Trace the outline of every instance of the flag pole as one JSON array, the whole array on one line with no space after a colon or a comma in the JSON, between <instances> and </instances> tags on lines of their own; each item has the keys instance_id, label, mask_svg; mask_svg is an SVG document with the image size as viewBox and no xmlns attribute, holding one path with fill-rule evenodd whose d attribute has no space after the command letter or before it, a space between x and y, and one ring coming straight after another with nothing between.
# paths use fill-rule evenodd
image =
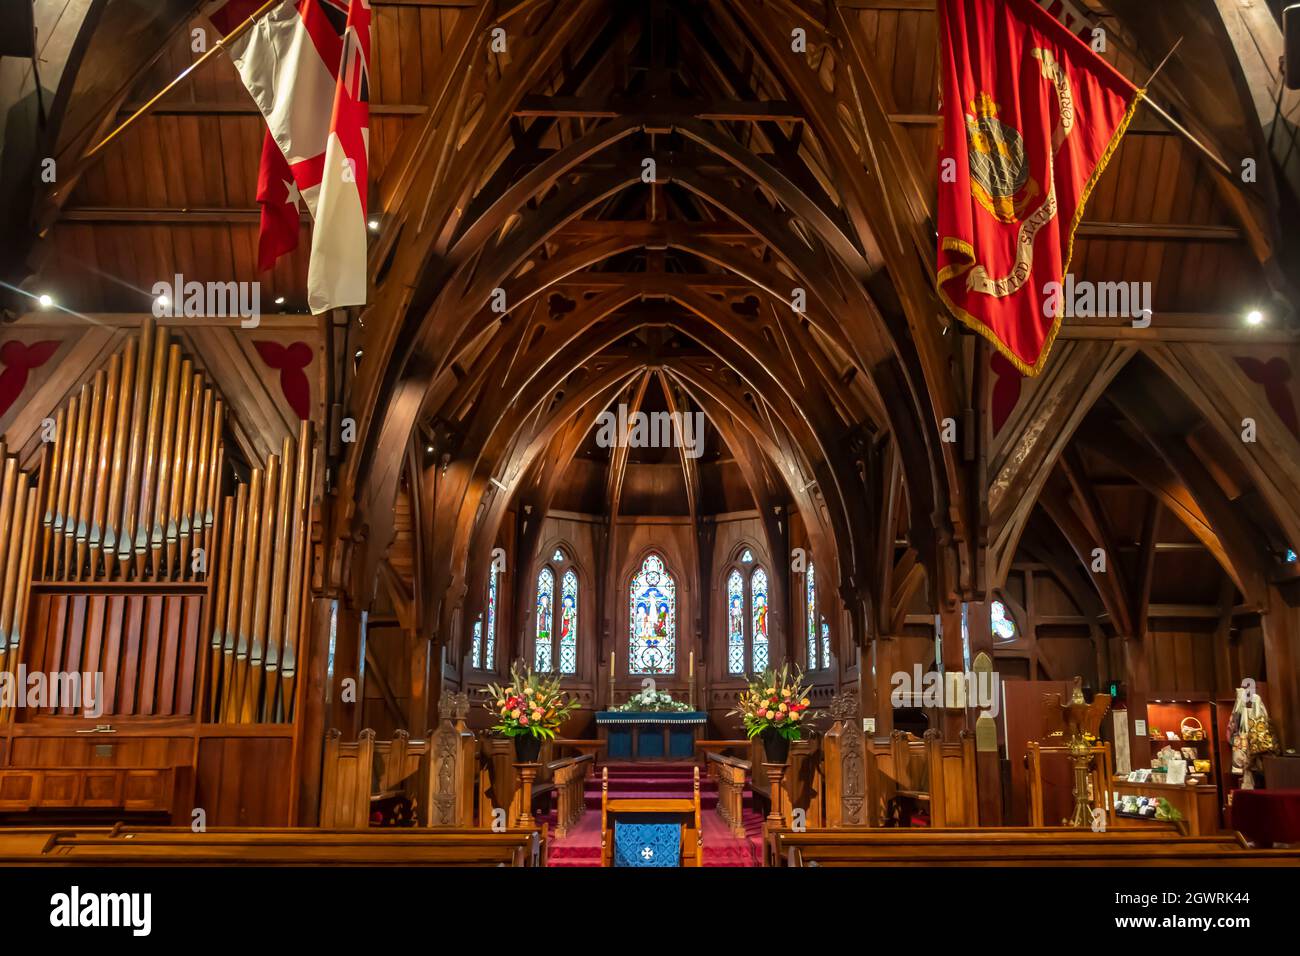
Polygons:
<instances>
[{"instance_id":1,"label":"flag pole","mask_svg":"<svg viewBox=\"0 0 1300 956\"><path fill-rule=\"evenodd\" d=\"M1190 143L1195 148L1219 171L1230 178L1234 177L1234 172L1226 162L1190 131L1180 123L1165 109L1144 94L1143 101L1167 124ZM1179 47L1185 38L1181 36L1152 72L1141 89L1147 89Z\"/></svg>"},{"instance_id":2,"label":"flag pole","mask_svg":"<svg viewBox=\"0 0 1300 956\"><path fill-rule=\"evenodd\" d=\"M268 0L260 8L220 40L115 128L96 145L85 153L82 158L83 162L92 159L101 152L115 139L138 120L210 58L224 49L228 43L240 37L260 18L284 0Z\"/></svg>"}]
</instances>

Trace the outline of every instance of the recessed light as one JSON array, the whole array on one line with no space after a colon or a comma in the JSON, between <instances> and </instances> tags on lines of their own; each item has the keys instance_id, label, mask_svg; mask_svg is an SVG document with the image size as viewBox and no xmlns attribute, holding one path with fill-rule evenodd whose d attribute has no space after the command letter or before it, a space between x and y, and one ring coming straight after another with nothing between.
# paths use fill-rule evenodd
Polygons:
<instances>
[{"instance_id":1,"label":"recessed light","mask_svg":"<svg viewBox=\"0 0 1300 956\"><path fill-rule=\"evenodd\" d=\"M170 300L168 296L164 295L159 295L155 300L155 304L161 308L167 308L170 304Z\"/></svg>"},{"instance_id":2,"label":"recessed light","mask_svg":"<svg viewBox=\"0 0 1300 956\"><path fill-rule=\"evenodd\" d=\"M286 298L283 296L279 296L274 299L274 304L278 305L282 305L286 302Z\"/></svg>"},{"instance_id":3,"label":"recessed light","mask_svg":"<svg viewBox=\"0 0 1300 956\"><path fill-rule=\"evenodd\" d=\"M42 309L50 309L54 304L54 299L48 294L40 294L37 299L38 303Z\"/></svg>"},{"instance_id":4,"label":"recessed light","mask_svg":"<svg viewBox=\"0 0 1300 956\"><path fill-rule=\"evenodd\" d=\"M368 223L368 228L373 232L378 232L380 227L380 222L376 219L371 219Z\"/></svg>"},{"instance_id":5,"label":"recessed light","mask_svg":"<svg viewBox=\"0 0 1300 956\"><path fill-rule=\"evenodd\" d=\"M1255 326L1261 325L1264 321L1264 314L1259 310L1251 310L1246 314L1245 319L1248 325Z\"/></svg>"}]
</instances>

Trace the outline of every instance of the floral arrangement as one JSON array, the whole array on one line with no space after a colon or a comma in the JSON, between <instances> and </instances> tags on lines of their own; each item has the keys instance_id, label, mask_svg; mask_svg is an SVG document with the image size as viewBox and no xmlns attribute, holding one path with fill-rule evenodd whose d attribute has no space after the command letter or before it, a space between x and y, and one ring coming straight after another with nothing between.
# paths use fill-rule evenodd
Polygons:
<instances>
[{"instance_id":1,"label":"floral arrangement","mask_svg":"<svg viewBox=\"0 0 1300 956\"><path fill-rule=\"evenodd\" d=\"M674 700L668 692L658 691L647 687L624 703L611 708L615 712L687 712L691 710L690 706L684 702Z\"/></svg>"},{"instance_id":2,"label":"floral arrangement","mask_svg":"<svg viewBox=\"0 0 1300 956\"><path fill-rule=\"evenodd\" d=\"M742 717L748 737L752 739L770 729L787 740L800 740L803 735L803 722L818 714L809 710L810 704L809 696L811 685L805 683L803 673L796 668L793 672L787 662L778 670L768 668L757 678L751 680L748 690L738 695L738 708L727 715Z\"/></svg>"},{"instance_id":3,"label":"floral arrangement","mask_svg":"<svg viewBox=\"0 0 1300 956\"><path fill-rule=\"evenodd\" d=\"M517 662L511 667L511 679L508 687L490 683L483 691L489 698L484 705L498 719L492 729L507 737L531 736L543 739L554 739L560 726L568 717L576 702L561 690L559 677L536 673Z\"/></svg>"}]
</instances>

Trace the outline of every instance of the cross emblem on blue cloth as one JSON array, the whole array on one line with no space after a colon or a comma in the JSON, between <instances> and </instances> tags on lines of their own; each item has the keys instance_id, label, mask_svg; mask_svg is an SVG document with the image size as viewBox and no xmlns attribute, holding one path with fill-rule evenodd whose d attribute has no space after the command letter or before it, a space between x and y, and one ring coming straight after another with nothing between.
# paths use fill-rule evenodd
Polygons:
<instances>
[{"instance_id":1,"label":"cross emblem on blue cloth","mask_svg":"<svg viewBox=\"0 0 1300 956\"><path fill-rule=\"evenodd\" d=\"M642 849L641 854L642 858L648 861L654 857L654 850L650 846L646 846Z\"/></svg>"}]
</instances>

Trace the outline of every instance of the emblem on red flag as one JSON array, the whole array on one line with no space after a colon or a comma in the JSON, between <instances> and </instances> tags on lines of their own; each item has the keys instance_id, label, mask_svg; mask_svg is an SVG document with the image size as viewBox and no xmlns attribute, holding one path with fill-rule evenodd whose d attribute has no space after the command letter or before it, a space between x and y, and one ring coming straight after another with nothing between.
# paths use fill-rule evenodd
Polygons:
<instances>
[{"instance_id":1,"label":"emblem on red flag","mask_svg":"<svg viewBox=\"0 0 1300 956\"><path fill-rule=\"evenodd\" d=\"M1060 312L1047 307L1046 286L1060 282L1068 269L1074 233L1092 189L1126 129L1142 93L1069 30L1031 0L939 0L944 80L943 128L938 213L938 288L941 299L958 319L988 339L1024 375L1039 373L1059 328Z\"/></svg>"}]
</instances>

